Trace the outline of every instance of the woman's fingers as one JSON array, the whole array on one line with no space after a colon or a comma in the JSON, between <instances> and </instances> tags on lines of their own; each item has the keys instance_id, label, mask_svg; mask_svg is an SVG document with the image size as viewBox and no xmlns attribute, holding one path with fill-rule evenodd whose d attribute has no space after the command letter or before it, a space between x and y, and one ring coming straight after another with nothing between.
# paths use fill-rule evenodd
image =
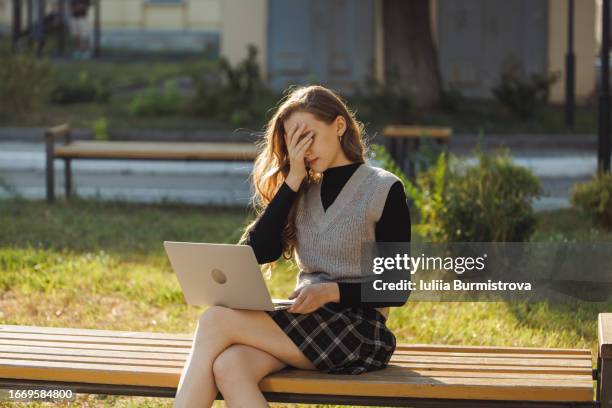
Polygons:
<instances>
[{"instance_id":1,"label":"woman's fingers","mask_svg":"<svg viewBox=\"0 0 612 408\"><path fill-rule=\"evenodd\" d=\"M291 148L295 147L298 141L299 137L295 137L300 135L305 129L305 123L298 123L294 128L289 137L289 141L288 146Z\"/></svg>"},{"instance_id":2,"label":"woman's fingers","mask_svg":"<svg viewBox=\"0 0 612 408\"><path fill-rule=\"evenodd\" d=\"M287 298L292 299L298 296L301 291L302 288L300 288L295 290L289 295L289 297Z\"/></svg>"},{"instance_id":3,"label":"woman's fingers","mask_svg":"<svg viewBox=\"0 0 612 408\"><path fill-rule=\"evenodd\" d=\"M311 143L313 139L313 135L310 131L298 144L295 148L295 152L297 157L298 157L305 152L305 151Z\"/></svg>"},{"instance_id":4,"label":"woman's fingers","mask_svg":"<svg viewBox=\"0 0 612 408\"><path fill-rule=\"evenodd\" d=\"M290 312L295 313L300 313L303 305L306 299L306 296L302 293L304 292L300 292L294 303L290 308Z\"/></svg>"},{"instance_id":5,"label":"woman's fingers","mask_svg":"<svg viewBox=\"0 0 612 408\"><path fill-rule=\"evenodd\" d=\"M295 166L299 162L303 162L305 152L312 143L313 137L313 132L309 132L309 134L300 140L296 146L289 149L288 153L290 162L296 163Z\"/></svg>"}]
</instances>

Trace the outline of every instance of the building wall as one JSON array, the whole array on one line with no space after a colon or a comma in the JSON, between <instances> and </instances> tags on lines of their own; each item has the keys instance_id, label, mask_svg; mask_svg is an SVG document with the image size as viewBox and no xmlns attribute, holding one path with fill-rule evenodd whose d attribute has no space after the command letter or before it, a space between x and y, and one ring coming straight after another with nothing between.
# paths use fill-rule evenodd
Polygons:
<instances>
[{"instance_id":1,"label":"building wall","mask_svg":"<svg viewBox=\"0 0 612 408\"><path fill-rule=\"evenodd\" d=\"M595 60L597 55L596 32L596 0L576 0L575 4L574 27L574 40L576 99L578 103L583 102L595 92L596 80ZM567 49L567 1L549 0L548 33L548 72L561 71L561 77L551 88L550 102L563 102L565 97L565 56Z\"/></svg>"},{"instance_id":2,"label":"building wall","mask_svg":"<svg viewBox=\"0 0 612 408\"><path fill-rule=\"evenodd\" d=\"M101 0L101 37L102 47L135 49L142 50L199 51L210 51L216 49L217 54L219 49L221 21L220 9L222 0L178 0L165 3L148 0ZM12 10L12 0L0 0L0 30L9 31L11 26ZM88 14L89 28L93 27L93 7ZM47 0L47 6L48 10L54 7L55 0ZM23 15L25 23L25 9Z\"/></svg>"},{"instance_id":3,"label":"building wall","mask_svg":"<svg viewBox=\"0 0 612 408\"><path fill-rule=\"evenodd\" d=\"M0 0L0 34L10 35L11 28L12 12L12 0Z\"/></svg>"},{"instance_id":4,"label":"building wall","mask_svg":"<svg viewBox=\"0 0 612 408\"><path fill-rule=\"evenodd\" d=\"M268 45L268 82L274 90L285 90L288 85L322 83L344 94L350 94L361 88L374 72L374 41L375 35L373 15L376 9L374 0L269 0L268 7L267 41Z\"/></svg>"},{"instance_id":5,"label":"building wall","mask_svg":"<svg viewBox=\"0 0 612 408\"><path fill-rule=\"evenodd\" d=\"M156 3L145 0L104 0L101 4L102 28L121 28L167 30L189 29L220 30L220 0L184 0L174 3Z\"/></svg>"},{"instance_id":6,"label":"building wall","mask_svg":"<svg viewBox=\"0 0 612 408\"><path fill-rule=\"evenodd\" d=\"M104 0L101 4L102 47L121 48L129 48L141 50L199 51L218 54L221 22L220 9L220 0L187 0L165 3L158 3L147 0Z\"/></svg>"},{"instance_id":7,"label":"building wall","mask_svg":"<svg viewBox=\"0 0 612 408\"><path fill-rule=\"evenodd\" d=\"M247 55L247 45L252 44L258 48L258 61L260 65L263 77L267 78L267 54L268 0L250 0L246 2L242 0L222 0L220 8L221 55L227 58L231 64L235 64L243 60Z\"/></svg>"}]
</instances>

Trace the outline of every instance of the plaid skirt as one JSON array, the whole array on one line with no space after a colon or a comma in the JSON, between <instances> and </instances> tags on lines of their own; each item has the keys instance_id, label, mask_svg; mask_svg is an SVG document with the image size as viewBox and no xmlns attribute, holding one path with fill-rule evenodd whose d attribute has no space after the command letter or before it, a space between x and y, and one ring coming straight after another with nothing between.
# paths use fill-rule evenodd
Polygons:
<instances>
[{"instance_id":1,"label":"plaid skirt","mask_svg":"<svg viewBox=\"0 0 612 408\"><path fill-rule=\"evenodd\" d=\"M327 303L317 310L307 314L291 313L286 310L266 311L278 325L299 348L318 370L326 373L343 374L359 374L384 368L386 367L395 349L396 339L394 335L386 326L386 318L379 312L372 308L347 308L334 303Z\"/></svg>"}]
</instances>

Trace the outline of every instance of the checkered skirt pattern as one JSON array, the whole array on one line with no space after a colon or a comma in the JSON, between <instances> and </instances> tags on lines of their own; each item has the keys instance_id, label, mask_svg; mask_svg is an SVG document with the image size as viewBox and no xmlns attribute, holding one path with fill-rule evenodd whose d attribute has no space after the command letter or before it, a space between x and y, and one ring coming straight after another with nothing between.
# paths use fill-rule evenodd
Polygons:
<instances>
[{"instance_id":1,"label":"checkered skirt pattern","mask_svg":"<svg viewBox=\"0 0 612 408\"><path fill-rule=\"evenodd\" d=\"M380 369L386 367L395 349L396 339L394 335L386 326L386 319L381 313L372 308L347 308L334 303L327 303L316 311L306 314L289 313L286 309L267 312L272 318L313 364L319 370L326 373L343 374L359 374Z\"/></svg>"}]
</instances>

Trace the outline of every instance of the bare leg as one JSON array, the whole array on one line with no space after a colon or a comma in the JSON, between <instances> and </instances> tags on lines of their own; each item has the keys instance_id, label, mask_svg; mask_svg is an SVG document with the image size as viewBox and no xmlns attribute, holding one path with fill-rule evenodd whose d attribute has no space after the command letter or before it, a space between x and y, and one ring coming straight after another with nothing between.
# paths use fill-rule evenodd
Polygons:
<instances>
[{"instance_id":1,"label":"bare leg","mask_svg":"<svg viewBox=\"0 0 612 408\"><path fill-rule=\"evenodd\" d=\"M268 353L250 346L236 344L229 347L216 358L213 364L213 372L217 386L224 398L226 405L233 408L238 407L253 408L260 407L267 408L268 404L258 385L261 380L269 374L280 370L287 365L280 360Z\"/></svg>"},{"instance_id":2,"label":"bare leg","mask_svg":"<svg viewBox=\"0 0 612 408\"><path fill-rule=\"evenodd\" d=\"M237 310L219 306L213 306L206 310L201 316L194 336L193 345L180 379L174 404L175 407L197 406L210 407L214 401L218 391L213 374L213 364L215 360L225 349L234 344L242 344L254 347L270 354L284 363L303 369L316 369L312 364L272 319L267 313L260 311Z\"/></svg>"}]
</instances>

